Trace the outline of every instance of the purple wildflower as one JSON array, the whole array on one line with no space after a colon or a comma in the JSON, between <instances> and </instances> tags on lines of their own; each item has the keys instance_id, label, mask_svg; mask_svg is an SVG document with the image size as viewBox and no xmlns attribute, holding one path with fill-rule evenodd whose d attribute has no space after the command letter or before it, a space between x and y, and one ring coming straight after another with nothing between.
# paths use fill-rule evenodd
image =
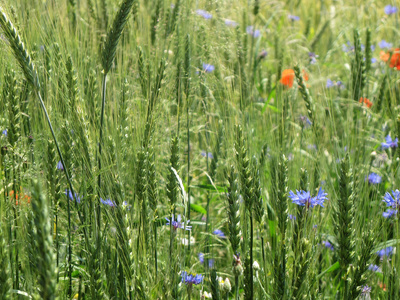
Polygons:
<instances>
[{"instance_id":1,"label":"purple wildflower","mask_svg":"<svg viewBox=\"0 0 400 300\"><path fill-rule=\"evenodd\" d=\"M258 38L260 35L260 31L258 30L254 30L254 27L252 26L247 26L246 30L247 34L251 35L254 38Z\"/></svg>"},{"instance_id":2,"label":"purple wildflower","mask_svg":"<svg viewBox=\"0 0 400 300\"><path fill-rule=\"evenodd\" d=\"M215 229L217 230L214 230L213 234L221 238L226 238L226 237L223 231L219 229Z\"/></svg>"},{"instance_id":3,"label":"purple wildflower","mask_svg":"<svg viewBox=\"0 0 400 300\"><path fill-rule=\"evenodd\" d=\"M100 202L111 207L115 207L116 206L115 202L109 199L103 200L105 199L100 198Z\"/></svg>"},{"instance_id":4,"label":"purple wildflower","mask_svg":"<svg viewBox=\"0 0 400 300\"><path fill-rule=\"evenodd\" d=\"M225 20L225 25L229 26L230 27L237 27L238 25L238 23L232 20L226 19Z\"/></svg>"},{"instance_id":5,"label":"purple wildflower","mask_svg":"<svg viewBox=\"0 0 400 300\"><path fill-rule=\"evenodd\" d=\"M393 247L391 246L386 248L385 248L378 251L376 253L381 259L385 257L386 255L387 257L392 255L393 251Z\"/></svg>"},{"instance_id":6,"label":"purple wildflower","mask_svg":"<svg viewBox=\"0 0 400 300\"><path fill-rule=\"evenodd\" d=\"M257 58L260 59L260 60L265 58L268 54L268 52L264 49L258 54Z\"/></svg>"},{"instance_id":7,"label":"purple wildflower","mask_svg":"<svg viewBox=\"0 0 400 300\"><path fill-rule=\"evenodd\" d=\"M367 295L368 297L371 291L371 287L367 286L369 285L366 285L362 286L361 292L361 296L366 297Z\"/></svg>"},{"instance_id":8,"label":"purple wildflower","mask_svg":"<svg viewBox=\"0 0 400 300\"><path fill-rule=\"evenodd\" d=\"M74 199L72 192L68 189L65 190L65 194L72 202ZM75 194L75 198L78 204L79 203L81 202L81 198L76 192Z\"/></svg>"},{"instance_id":9,"label":"purple wildflower","mask_svg":"<svg viewBox=\"0 0 400 300\"><path fill-rule=\"evenodd\" d=\"M322 243L324 246L332 251L334 251L334 248L332 244L328 241L322 241Z\"/></svg>"},{"instance_id":10,"label":"purple wildflower","mask_svg":"<svg viewBox=\"0 0 400 300\"><path fill-rule=\"evenodd\" d=\"M381 183L382 177L375 173L372 173L367 176L365 180L369 180L367 181L371 184L377 184Z\"/></svg>"},{"instance_id":11,"label":"purple wildflower","mask_svg":"<svg viewBox=\"0 0 400 300\"><path fill-rule=\"evenodd\" d=\"M394 192L392 189L392 195L388 192L385 193L383 201L384 202L386 203L387 207L390 207L394 209L398 209L400 206L400 192L397 188Z\"/></svg>"},{"instance_id":12,"label":"purple wildflower","mask_svg":"<svg viewBox=\"0 0 400 300\"><path fill-rule=\"evenodd\" d=\"M183 229L185 228L185 222L182 221L182 218L180 214L179 213L176 220L174 219L174 215L172 215L172 219L170 222L170 219L166 218L165 218L168 222L167 221L166 225L171 226L171 224L174 229L175 230L179 228ZM191 230L192 226L186 225L186 230ZM187 224L189 224L190 220L189 219L186 223Z\"/></svg>"},{"instance_id":13,"label":"purple wildflower","mask_svg":"<svg viewBox=\"0 0 400 300\"><path fill-rule=\"evenodd\" d=\"M389 136L391 135L387 135L385 139L387 141L382 143L381 144L382 148L385 149L390 148L394 149L392 148L397 148L398 146L398 138L395 138L395 140L391 140L393 139Z\"/></svg>"},{"instance_id":14,"label":"purple wildflower","mask_svg":"<svg viewBox=\"0 0 400 300\"><path fill-rule=\"evenodd\" d=\"M324 200L327 200L327 194L321 187L318 192L317 196L313 197L311 197L310 192L301 190L300 191L296 190L296 194L294 194L292 190L289 193L289 197L292 201L294 203L300 206L306 206L307 208L311 207L312 208L317 205L319 205L324 208L323 204Z\"/></svg>"},{"instance_id":15,"label":"purple wildflower","mask_svg":"<svg viewBox=\"0 0 400 300\"><path fill-rule=\"evenodd\" d=\"M370 264L368 268L368 270L372 271L373 272L378 272L378 273L382 272L379 266L378 266L374 264Z\"/></svg>"},{"instance_id":16,"label":"purple wildflower","mask_svg":"<svg viewBox=\"0 0 400 300\"><path fill-rule=\"evenodd\" d=\"M289 20L294 21L299 21L300 19L300 17L298 16L293 15L289 14L288 16Z\"/></svg>"},{"instance_id":17,"label":"purple wildflower","mask_svg":"<svg viewBox=\"0 0 400 300\"><path fill-rule=\"evenodd\" d=\"M204 275L199 274L193 275L195 274L190 274L185 271L181 272L182 282L189 286L192 286L193 284L197 285L201 283L202 283L204 277L202 276Z\"/></svg>"},{"instance_id":18,"label":"purple wildflower","mask_svg":"<svg viewBox=\"0 0 400 300\"><path fill-rule=\"evenodd\" d=\"M209 159L213 159L213 156L211 152L202 151L201 154L201 156L211 158Z\"/></svg>"},{"instance_id":19,"label":"purple wildflower","mask_svg":"<svg viewBox=\"0 0 400 300\"><path fill-rule=\"evenodd\" d=\"M354 46L352 45L351 44L348 40L347 43L342 45L342 51L346 53L351 52L355 51L354 50Z\"/></svg>"},{"instance_id":20,"label":"purple wildflower","mask_svg":"<svg viewBox=\"0 0 400 300\"><path fill-rule=\"evenodd\" d=\"M316 64L317 60L318 57L320 57L313 52L309 52L308 55L310 60L310 64Z\"/></svg>"},{"instance_id":21,"label":"purple wildflower","mask_svg":"<svg viewBox=\"0 0 400 300\"><path fill-rule=\"evenodd\" d=\"M309 118L303 115L300 115L299 117L300 125L304 128L310 127L312 124L312 123L309 119Z\"/></svg>"},{"instance_id":22,"label":"purple wildflower","mask_svg":"<svg viewBox=\"0 0 400 300\"><path fill-rule=\"evenodd\" d=\"M203 68L204 72L208 73L212 73L210 72L214 71L215 68L214 65L203 63Z\"/></svg>"},{"instance_id":23,"label":"purple wildflower","mask_svg":"<svg viewBox=\"0 0 400 300\"><path fill-rule=\"evenodd\" d=\"M371 63L373 64L377 62L377 59L375 58L371 58Z\"/></svg>"},{"instance_id":24,"label":"purple wildflower","mask_svg":"<svg viewBox=\"0 0 400 300\"><path fill-rule=\"evenodd\" d=\"M60 170L64 170L63 165L61 161L58 161L57 165L57 169Z\"/></svg>"},{"instance_id":25,"label":"purple wildflower","mask_svg":"<svg viewBox=\"0 0 400 300\"><path fill-rule=\"evenodd\" d=\"M334 84L332 80L331 79L327 79L326 84L326 88L329 88L334 87Z\"/></svg>"},{"instance_id":26,"label":"purple wildflower","mask_svg":"<svg viewBox=\"0 0 400 300\"><path fill-rule=\"evenodd\" d=\"M387 211L382 213L382 216L385 218L390 218L396 215L398 211L396 210L398 209L388 209Z\"/></svg>"},{"instance_id":27,"label":"purple wildflower","mask_svg":"<svg viewBox=\"0 0 400 300\"><path fill-rule=\"evenodd\" d=\"M382 41L378 43L378 46L382 49L388 49L392 48L393 44L392 46L392 43L390 43L384 40L382 40Z\"/></svg>"},{"instance_id":28,"label":"purple wildflower","mask_svg":"<svg viewBox=\"0 0 400 300\"><path fill-rule=\"evenodd\" d=\"M386 5L384 8L384 10L385 14L390 15L397 13L398 9L397 7L390 5Z\"/></svg>"},{"instance_id":29,"label":"purple wildflower","mask_svg":"<svg viewBox=\"0 0 400 300\"><path fill-rule=\"evenodd\" d=\"M204 253L200 252L198 255L199 260L201 264L204 264L205 259L204 257ZM208 259L209 268L212 268L214 266L215 260L213 259Z\"/></svg>"},{"instance_id":30,"label":"purple wildflower","mask_svg":"<svg viewBox=\"0 0 400 300\"><path fill-rule=\"evenodd\" d=\"M289 214L289 219L292 220L296 220L296 216L295 216L291 214Z\"/></svg>"},{"instance_id":31,"label":"purple wildflower","mask_svg":"<svg viewBox=\"0 0 400 300\"><path fill-rule=\"evenodd\" d=\"M5 129L2 131L3 132L1 133L7 137L8 133L8 131L9 130Z\"/></svg>"},{"instance_id":32,"label":"purple wildflower","mask_svg":"<svg viewBox=\"0 0 400 300\"><path fill-rule=\"evenodd\" d=\"M197 10L196 11L196 15L197 13L200 17L201 16L205 19L210 19L212 18L212 14L211 14L208 12L204 10L199 9Z\"/></svg>"}]
</instances>

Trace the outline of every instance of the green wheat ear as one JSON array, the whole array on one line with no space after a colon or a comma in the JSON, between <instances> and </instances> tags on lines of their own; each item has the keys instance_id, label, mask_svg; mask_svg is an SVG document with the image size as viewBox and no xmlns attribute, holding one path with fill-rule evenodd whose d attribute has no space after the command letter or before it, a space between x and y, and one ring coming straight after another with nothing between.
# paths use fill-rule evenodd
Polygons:
<instances>
[{"instance_id":1,"label":"green wheat ear","mask_svg":"<svg viewBox=\"0 0 400 300\"><path fill-rule=\"evenodd\" d=\"M115 18L112 26L110 30L107 35L107 39L102 53L103 59L102 63L103 69L105 74L107 74L111 68L113 60L114 60L118 43L129 16L130 11L133 5L135 0L124 0L120 7L120 8Z\"/></svg>"},{"instance_id":2,"label":"green wheat ear","mask_svg":"<svg viewBox=\"0 0 400 300\"><path fill-rule=\"evenodd\" d=\"M40 86L38 76L31 58L15 27L8 18L2 8L0 6L0 24L7 39L9 43L14 55L20 66L23 71L27 81L35 88L33 89L39 90Z\"/></svg>"}]
</instances>

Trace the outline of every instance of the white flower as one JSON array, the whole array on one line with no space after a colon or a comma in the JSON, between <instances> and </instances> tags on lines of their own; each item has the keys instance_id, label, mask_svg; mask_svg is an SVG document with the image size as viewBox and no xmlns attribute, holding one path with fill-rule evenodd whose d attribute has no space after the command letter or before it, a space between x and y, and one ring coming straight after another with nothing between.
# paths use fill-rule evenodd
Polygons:
<instances>
[{"instance_id":1,"label":"white flower","mask_svg":"<svg viewBox=\"0 0 400 300\"><path fill-rule=\"evenodd\" d=\"M258 262L256 261L254 261L253 264L253 269L257 271L260 269L260 266Z\"/></svg>"},{"instance_id":2,"label":"white flower","mask_svg":"<svg viewBox=\"0 0 400 300\"><path fill-rule=\"evenodd\" d=\"M189 242L188 244L188 239L186 238L182 238L181 241L183 245L188 246ZM190 245L194 245L195 243L195 239L192 235L190 238Z\"/></svg>"}]
</instances>

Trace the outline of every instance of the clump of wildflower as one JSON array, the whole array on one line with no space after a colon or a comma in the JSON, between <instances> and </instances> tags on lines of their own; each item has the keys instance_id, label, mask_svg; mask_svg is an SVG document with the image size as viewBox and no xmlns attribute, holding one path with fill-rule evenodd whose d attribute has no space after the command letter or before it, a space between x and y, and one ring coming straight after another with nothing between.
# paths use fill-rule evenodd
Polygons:
<instances>
[{"instance_id":1,"label":"clump of wildflower","mask_svg":"<svg viewBox=\"0 0 400 300\"><path fill-rule=\"evenodd\" d=\"M105 199L100 198L100 202L111 207L115 207L116 205L117 204L113 201L109 199L103 200Z\"/></svg>"},{"instance_id":2,"label":"clump of wildflower","mask_svg":"<svg viewBox=\"0 0 400 300\"><path fill-rule=\"evenodd\" d=\"M386 256L387 257L391 256L393 252L394 248L391 246L380 250L375 253L382 259Z\"/></svg>"},{"instance_id":3,"label":"clump of wildflower","mask_svg":"<svg viewBox=\"0 0 400 300\"><path fill-rule=\"evenodd\" d=\"M204 276L200 274L192 274L188 273L185 271L184 271L181 273L182 283L184 283L188 286L196 285L201 284L204 278Z\"/></svg>"},{"instance_id":4,"label":"clump of wildflower","mask_svg":"<svg viewBox=\"0 0 400 300\"><path fill-rule=\"evenodd\" d=\"M74 199L72 192L68 189L65 190L65 194L72 202ZM78 204L79 203L81 202L81 197L75 192L75 198Z\"/></svg>"},{"instance_id":5,"label":"clump of wildflower","mask_svg":"<svg viewBox=\"0 0 400 300\"><path fill-rule=\"evenodd\" d=\"M221 238L226 238L226 237L223 231L219 229L217 229L213 231L213 234Z\"/></svg>"},{"instance_id":6,"label":"clump of wildflower","mask_svg":"<svg viewBox=\"0 0 400 300\"><path fill-rule=\"evenodd\" d=\"M240 253L236 253L236 256L234 253L233 258L232 266L233 268L233 272L234 276L238 276L242 275L244 270L242 265L240 257Z\"/></svg>"},{"instance_id":7,"label":"clump of wildflower","mask_svg":"<svg viewBox=\"0 0 400 300\"><path fill-rule=\"evenodd\" d=\"M381 183L382 177L379 175L375 173L372 173L368 175L369 176L365 178L366 181L367 179L369 183L372 184L377 184Z\"/></svg>"},{"instance_id":8,"label":"clump of wildflower","mask_svg":"<svg viewBox=\"0 0 400 300\"><path fill-rule=\"evenodd\" d=\"M310 64L316 64L317 62L317 58L320 57L313 52L309 52L308 55L310 60Z\"/></svg>"},{"instance_id":9,"label":"clump of wildflower","mask_svg":"<svg viewBox=\"0 0 400 300\"><path fill-rule=\"evenodd\" d=\"M361 97L359 100L359 103L366 105L368 108L371 108L373 104L369 99Z\"/></svg>"},{"instance_id":10,"label":"clump of wildflower","mask_svg":"<svg viewBox=\"0 0 400 300\"><path fill-rule=\"evenodd\" d=\"M343 85L342 81L333 82L331 79L327 79L326 86L326 88L331 88L336 86L337 87L341 89L345 88L344 87L344 83Z\"/></svg>"},{"instance_id":11,"label":"clump of wildflower","mask_svg":"<svg viewBox=\"0 0 400 300\"><path fill-rule=\"evenodd\" d=\"M196 14L198 14L198 15L203 17L205 19L210 19L212 18L212 14L204 10L198 9L197 11L196 9Z\"/></svg>"},{"instance_id":12,"label":"clump of wildflower","mask_svg":"<svg viewBox=\"0 0 400 300\"><path fill-rule=\"evenodd\" d=\"M237 27L238 25L238 23L232 20L226 19L225 20L225 25L229 26L230 27Z\"/></svg>"},{"instance_id":13,"label":"clump of wildflower","mask_svg":"<svg viewBox=\"0 0 400 300\"><path fill-rule=\"evenodd\" d=\"M171 226L172 226L174 230L177 230L179 228L183 229L185 228L185 222L182 221L182 217L179 213L176 220L175 219L174 215L172 215L172 220L165 218L168 222L167 221L166 225ZM186 230L191 230L192 226L186 225ZM190 220L189 219L186 223L187 224L189 224Z\"/></svg>"},{"instance_id":14,"label":"clump of wildflower","mask_svg":"<svg viewBox=\"0 0 400 300\"><path fill-rule=\"evenodd\" d=\"M312 123L307 116L303 115L300 115L299 117L299 121L302 128L306 128L311 126L312 124Z\"/></svg>"},{"instance_id":15,"label":"clump of wildflower","mask_svg":"<svg viewBox=\"0 0 400 300\"><path fill-rule=\"evenodd\" d=\"M353 52L355 48L354 49L354 45L352 45L348 40L347 43L342 45L342 51L346 53L351 52Z\"/></svg>"},{"instance_id":16,"label":"clump of wildflower","mask_svg":"<svg viewBox=\"0 0 400 300\"><path fill-rule=\"evenodd\" d=\"M61 161L58 161L57 166L56 166L58 170L62 170L60 171L64 170L63 165Z\"/></svg>"},{"instance_id":17,"label":"clump of wildflower","mask_svg":"<svg viewBox=\"0 0 400 300\"><path fill-rule=\"evenodd\" d=\"M384 8L384 10L385 14L390 15L397 13L398 9L397 7L390 5L386 5Z\"/></svg>"},{"instance_id":18,"label":"clump of wildflower","mask_svg":"<svg viewBox=\"0 0 400 300\"><path fill-rule=\"evenodd\" d=\"M324 246L332 251L334 251L334 248L332 244L328 241L322 241L322 243Z\"/></svg>"},{"instance_id":19,"label":"clump of wildflower","mask_svg":"<svg viewBox=\"0 0 400 300\"><path fill-rule=\"evenodd\" d=\"M209 73L213 72L215 69L214 65L210 64L203 63L203 66L202 64L204 72Z\"/></svg>"},{"instance_id":20,"label":"clump of wildflower","mask_svg":"<svg viewBox=\"0 0 400 300\"><path fill-rule=\"evenodd\" d=\"M304 206L308 208L310 207L312 208L317 205L324 207L323 204L324 200L327 200L327 194L321 187L315 197L311 197L310 192L301 190L300 191L296 190L296 194L292 191L289 192L289 197L292 201L294 203L300 206Z\"/></svg>"},{"instance_id":21,"label":"clump of wildflower","mask_svg":"<svg viewBox=\"0 0 400 300\"><path fill-rule=\"evenodd\" d=\"M382 143L381 142L382 149L386 149L391 148L393 149L398 147L398 138L394 138L396 139L394 140L393 141L390 135L387 135L385 139L387 141Z\"/></svg>"},{"instance_id":22,"label":"clump of wildflower","mask_svg":"<svg viewBox=\"0 0 400 300\"><path fill-rule=\"evenodd\" d=\"M213 159L213 156L211 152L202 151L201 154L201 156L211 158L209 159Z\"/></svg>"},{"instance_id":23,"label":"clump of wildflower","mask_svg":"<svg viewBox=\"0 0 400 300\"><path fill-rule=\"evenodd\" d=\"M368 268L368 270L372 271L373 272L382 272L382 271L379 266L378 266L374 264L370 264Z\"/></svg>"},{"instance_id":24,"label":"clump of wildflower","mask_svg":"<svg viewBox=\"0 0 400 300\"><path fill-rule=\"evenodd\" d=\"M389 62L388 61L390 57L389 67L391 68L395 68L398 70L400 70L400 48L397 48L392 51L387 52L381 51L380 54L380 59L385 62Z\"/></svg>"},{"instance_id":25,"label":"clump of wildflower","mask_svg":"<svg viewBox=\"0 0 400 300\"><path fill-rule=\"evenodd\" d=\"M300 19L300 17L298 16L293 15L289 14L288 16L289 20L294 21L299 21Z\"/></svg>"},{"instance_id":26,"label":"clump of wildflower","mask_svg":"<svg viewBox=\"0 0 400 300\"><path fill-rule=\"evenodd\" d=\"M371 291L371 287L367 286L369 285L364 285L363 287L362 285L361 292L361 297L363 297L365 299L370 299L369 296L369 295Z\"/></svg>"},{"instance_id":27,"label":"clump of wildflower","mask_svg":"<svg viewBox=\"0 0 400 300\"><path fill-rule=\"evenodd\" d=\"M282 71L282 76L280 80L280 83L289 88L291 88L293 85L295 77L295 74L293 69L286 69ZM303 71L303 79L306 81L308 81L308 75L307 73Z\"/></svg>"},{"instance_id":28,"label":"clump of wildflower","mask_svg":"<svg viewBox=\"0 0 400 300\"><path fill-rule=\"evenodd\" d=\"M390 43L384 40L383 40L379 42L378 45L381 49L388 49L392 48L393 44L392 46L392 43Z\"/></svg>"},{"instance_id":29,"label":"clump of wildflower","mask_svg":"<svg viewBox=\"0 0 400 300\"><path fill-rule=\"evenodd\" d=\"M247 34L251 35L254 38L258 38L261 34L259 30L254 30L254 27L252 26L247 26L246 29Z\"/></svg>"},{"instance_id":30,"label":"clump of wildflower","mask_svg":"<svg viewBox=\"0 0 400 300\"><path fill-rule=\"evenodd\" d=\"M205 256L204 253L200 252L198 255L199 260L201 264L204 264L205 259L204 256ZM215 260L213 259L208 259L208 263L210 269L211 268L214 266Z\"/></svg>"},{"instance_id":31,"label":"clump of wildflower","mask_svg":"<svg viewBox=\"0 0 400 300\"><path fill-rule=\"evenodd\" d=\"M397 209L388 209L387 211L382 213L382 216L385 218L390 218L394 216L396 216L397 212L398 212Z\"/></svg>"}]
</instances>

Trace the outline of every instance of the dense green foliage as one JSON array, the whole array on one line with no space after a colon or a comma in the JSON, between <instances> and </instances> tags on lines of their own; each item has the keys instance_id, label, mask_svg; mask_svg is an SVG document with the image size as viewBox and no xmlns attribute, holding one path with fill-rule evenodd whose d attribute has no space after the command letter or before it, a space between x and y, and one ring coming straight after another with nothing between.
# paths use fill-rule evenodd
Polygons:
<instances>
[{"instance_id":1,"label":"dense green foliage","mask_svg":"<svg viewBox=\"0 0 400 300\"><path fill-rule=\"evenodd\" d=\"M400 135L400 55L399 10L379 0L366 1L302 0L275 1L213 0L68 0L0 0L0 299L7 299L275 299L399 299L398 263L400 191L400 150L397 139Z\"/></svg>"}]
</instances>

